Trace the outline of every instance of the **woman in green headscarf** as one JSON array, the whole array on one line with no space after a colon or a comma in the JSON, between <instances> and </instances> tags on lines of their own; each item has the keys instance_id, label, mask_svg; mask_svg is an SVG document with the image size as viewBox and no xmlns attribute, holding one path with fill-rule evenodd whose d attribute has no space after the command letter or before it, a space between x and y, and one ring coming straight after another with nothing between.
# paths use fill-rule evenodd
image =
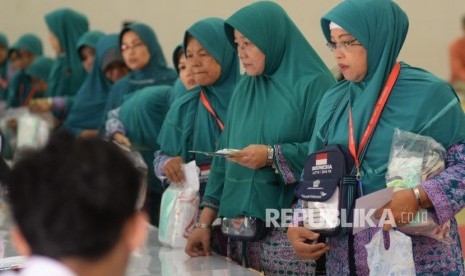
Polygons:
<instances>
[{"instance_id":1,"label":"woman in green headscarf","mask_svg":"<svg viewBox=\"0 0 465 276\"><path fill-rule=\"evenodd\" d=\"M32 64L30 65L26 71L26 74L32 78L32 83L35 88L38 92L38 97L45 95L46 90L48 83L48 78L54 63L54 59L45 56L41 56L36 58ZM26 100L26 103L33 99L31 95L30 99Z\"/></svg>"},{"instance_id":2,"label":"woman in green headscarf","mask_svg":"<svg viewBox=\"0 0 465 276\"><path fill-rule=\"evenodd\" d=\"M37 91L33 86L31 77L26 72L27 68L32 64L37 57L41 56L43 52L42 43L39 37L34 34L23 34L18 40L11 49L11 51L16 51L21 61L20 64L20 69L15 75L9 84L9 89L7 103L9 108L15 108L21 106L27 105L30 99L44 96L40 92L37 96Z\"/></svg>"},{"instance_id":3,"label":"woman in green headscarf","mask_svg":"<svg viewBox=\"0 0 465 276\"><path fill-rule=\"evenodd\" d=\"M93 30L95 31L89 31L83 34L79 39L76 46L77 51L81 60L82 65L87 73L89 74L93 67L96 51L96 47L99 39L105 35L102 31Z\"/></svg>"},{"instance_id":4,"label":"woman in green headscarf","mask_svg":"<svg viewBox=\"0 0 465 276\"><path fill-rule=\"evenodd\" d=\"M88 21L86 16L78 12L68 8L62 8L53 11L45 15L45 20L49 30L50 40L53 48L57 55L56 61L49 77L48 86L46 94L47 99L36 100L31 107L34 110L42 112L52 110L57 119L62 120L66 117L67 113L71 107L74 96L83 83L86 75L81 63L80 58L76 50L77 42L81 35L88 31Z\"/></svg>"},{"instance_id":5,"label":"woman in green headscarf","mask_svg":"<svg viewBox=\"0 0 465 276\"><path fill-rule=\"evenodd\" d=\"M219 137L222 130L220 125L226 118L226 114L233 91L239 76L238 58L228 43L223 31L224 20L217 18L207 18L193 24L185 33L184 44L187 59L193 73L195 81L199 86L188 91L174 102L166 118L160 135L158 139L162 151L180 162L164 163L170 171L165 171L169 179L178 183L183 177L177 178L171 171L178 173L180 164L196 159L198 165L211 163L211 158L203 155L190 153L189 150L208 151L216 150ZM209 112L200 97L203 92L216 116Z\"/></svg>"},{"instance_id":6,"label":"woman in green headscarf","mask_svg":"<svg viewBox=\"0 0 465 276\"><path fill-rule=\"evenodd\" d=\"M387 187L385 178L394 128L432 137L447 150L446 169L438 175L422 183L416 188L396 192L385 209L390 209L398 227L408 223L420 207L425 208L434 214L440 224L450 220L450 236L453 241L450 245L425 236L411 236L416 274L433 274L464 275L464 270L460 242L454 215L465 206L465 142L465 117L457 97L449 85L430 73L401 62L399 74L369 143L360 170L363 194L368 194ZM310 148L311 152L322 148L326 136L328 144L338 144L348 148L349 142L349 106L352 115L354 144L358 146L378 99L395 64L408 32L408 18L402 9L392 0L345 0L322 17L321 23L324 35L346 81L340 82L327 92L321 103ZM353 272L359 275L369 275L366 245L380 228L373 227L356 234L329 238L328 243L304 244L304 240L314 240L318 235L302 227L293 227L288 229L288 236L298 255L312 260L327 252L326 268L328 275L348 275ZM409 214L409 221L402 220L405 213ZM378 219L383 209L377 211Z\"/></svg>"},{"instance_id":7,"label":"woman in green headscarf","mask_svg":"<svg viewBox=\"0 0 465 276\"><path fill-rule=\"evenodd\" d=\"M186 58L184 49L182 44L177 46L173 52L172 58L174 66L178 74L178 78L173 85L172 102L181 96L186 92L196 86L194 76L192 73L191 66L187 62L187 58Z\"/></svg>"},{"instance_id":8,"label":"woman in green headscarf","mask_svg":"<svg viewBox=\"0 0 465 276\"><path fill-rule=\"evenodd\" d=\"M184 47L189 66L193 73L195 82L199 85L187 91L173 102L163 124L158 140L161 151L155 153L155 170L158 176L162 178L167 177L171 182L180 183L185 179L180 168L182 164L195 160L202 171L200 193L203 194L212 158L201 154L190 153L191 150L204 151L215 151L222 131L221 122L226 121L226 114L233 91L239 76L238 59L228 42L223 30L224 20L219 18L207 18L194 23L186 32L184 38ZM206 101L215 115L207 110ZM206 102L201 101L201 94L205 96Z\"/></svg>"},{"instance_id":9,"label":"woman in green headscarf","mask_svg":"<svg viewBox=\"0 0 465 276\"><path fill-rule=\"evenodd\" d=\"M323 94L335 81L328 69L283 9L274 2L258 2L242 8L226 20L225 30L231 46L237 45L238 53L246 72L236 87L229 108L224 131L221 140L221 148L241 149L229 158L215 158L211 171L202 205L204 208L200 217L198 226L190 236L186 250L189 255L194 256L208 254L209 228L216 217L252 217L265 221L267 209L279 210L292 207L294 185L299 178L307 152L308 141L313 128L317 107ZM230 239L229 256L238 262L269 274L300 274L311 269L314 263L301 261L294 253L285 236L285 230L281 228L273 228L258 242L241 242Z\"/></svg>"},{"instance_id":10,"label":"woman in green headscarf","mask_svg":"<svg viewBox=\"0 0 465 276\"><path fill-rule=\"evenodd\" d=\"M82 137L98 136L98 129L103 117L103 109L105 106L108 95L112 85L112 81L107 77L107 66L114 62L119 62L121 66L119 77L122 78L127 74L127 69L124 65L119 46L119 39L117 34L111 34L103 37L99 40L96 46L96 55L94 64L92 69L85 81L76 95L73 105L64 123L64 128L76 135Z\"/></svg>"},{"instance_id":11,"label":"woman in green headscarf","mask_svg":"<svg viewBox=\"0 0 465 276\"><path fill-rule=\"evenodd\" d=\"M9 46L7 37L2 33L0 33L0 100L3 100L7 98L8 76L8 54L9 50L8 48Z\"/></svg>"},{"instance_id":12,"label":"woman in green headscarf","mask_svg":"<svg viewBox=\"0 0 465 276\"><path fill-rule=\"evenodd\" d=\"M27 97L20 97L21 101L26 105L38 98L43 97L45 93L47 86L48 77L51 71L51 69L54 63L54 60L48 57L40 56L35 58L33 63L25 70L25 74L27 78L31 85L30 93L28 93ZM2 151L2 155L6 158L10 159L13 158L14 148L11 147L10 142L12 138L16 136L17 128L17 118L6 121L7 123L8 129L4 129L4 134L5 142L4 147L6 148Z\"/></svg>"},{"instance_id":13,"label":"woman in green headscarf","mask_svg":"<svg viewBox=\"0 0 465 276\"><path fill-rule=\"evenodd\" d=\"M115 83L110 92L104 111L104 120L101 125L102 131L105 130L105 125L108 118L108 112L119 107L125 100L127 95L148 86L161 85L172 85L176 78L176 74L173 69L168 68L160 45L154 31L148 25L140 23L133 23L123 29L120 33L119 39L121 50L127 66L131 71L127 76Z\"/></svg>"}]
</instances>

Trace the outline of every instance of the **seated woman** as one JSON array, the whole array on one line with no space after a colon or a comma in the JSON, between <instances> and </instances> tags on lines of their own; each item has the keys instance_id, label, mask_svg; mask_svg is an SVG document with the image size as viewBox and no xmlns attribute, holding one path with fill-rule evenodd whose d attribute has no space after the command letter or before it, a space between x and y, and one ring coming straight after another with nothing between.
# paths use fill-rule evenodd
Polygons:
<instances>
[{"instance_id":1,"label":"seated woman","mask_svg":"<svg viewBox=\"0 0 465 276\"><path fill-rule=\"evenodd\" d=\"M11 65L8 58L9 46L8 40L6 36L2 33L0 33L0 100L5 100L7 97L7 91L9 80L8 74L8 70Z\"/></svg>"},{"instance_id":2,"label":"seated woman","mask_svg":"<svg viewBox=\"0 0 465 276\"><path fill-rule=\"evenodd\" d=\"M89 74L93 67L94 60L95 58L96 46L100 38L106 35L100 31L88 31L81 36L77 42L76 49L78 53L81 60L82 65L87 73Z\"/></svg>"},{"instance_id":3,"label":"seated woman","mask_svg":"<svg viewBox=\"0 0 465 276\"><path fill-rule=\"evenodd\" d=\"M26 74L30 76L32 80L33 89L38 92L34 96L32 95L29 96L29 99L26 100L26 105L35 98L44 96L48 85L48 78L52 69L54 63L54 59L45 56L41 56L36 58L32 64L30 65L26 71Z\"/></svg>"},{"instance_id":4,"label":"seated woman","mask_svg":"<svg viewBox=\"0 0 465 276\"><path fill-rule=\"evenodd\" d=\"M7 105L11 108L15 108L28 105L29 101L37 92L33 87L31 76L25 73L37 57L42 56L43 51L42 43L39 37L34 34L25 34L19 38L10 50L17 53L20 63L19 71L14 76L9 84L8 91Z\"/></svg>"},{"instance_id":5,"label":"seated woman","mask_svg":"<svg viewBox=\"0 0 465 276\"><path fill-rule=\"evenodd\" d=\"M183 94L197 85L195 81L191 66L188 63L186 58L184 49L182 45L178 45L173 52L173 63L178 74L178 78L173 85L172 102Z\"/></svg>"},{"instance_id":6,"label":"seated woman","mask_svg":"<svg viewBox=\"0 0 465 276\"><path fill-rule=\"evenodd\" d=\"M104 116L102 121L100 130L104 133L108 118L108 112L121 106L127 95L148 86L161 85L172 85L176 78L176 73L171 69L167 67L164 55L155 33L150 26L140 23L132 23L125 27L119 34L119 41L123 57L127 66L130 70L129 74L120 80L112 87L103 112Z\"/></svg>"},{"instance_id":7,"label":"seated woman","mask_svg":"<svg viewBox=\"0 0 465 276\"><path fill-rule=\"evenodd\" d=\"M25 105L27 105L40 98L44 96L47 88L48 82L48 78L54 63L54 60L50 58L42 56L38 56L40 57L35 58L33 63L26 69L25 74L30 80L32 86L26 98L22 99ZM12 159L15 151L15 143L11 144L12 141L15 140L17 129L17 118L11 118L6 121L8 128L3 129L5 139L4 140L4 149L2 152L3 157L10 159Z\"/></svg>"},{"instance_id":8,"label":"seated woman","mask_svg":"<svg viewBox=\"0 0 465 276\"><path fill-rule=\"evenodd\" d=\"M86 16L74 10L67 8L60 8L45 15L45 20L49 31L50 43L57 56L56 62L55 62L49 77L48 86L45 99L38 100L31 104L31 109L41 112L44 112L52 110L58 123L61 124L71 107L75 95L85 80L86 75L78 54L76 50L77 42L81 35L88 31L88 20Z\"/></svg>"},{"instance_id":9,"label":"seated woman","mask_svg":"<svg viewBox=\"0 0 465 276\"><path fill-rule=\"evenodd\" d=\"M111 34L103 37L99 40L96 46L96 55L94 64L92 69L76 96L73 105L65 122L63 127L75 135L82 137L99 136L98 129L104 115L103 110L105 106L108 95L113 83L119 79L123 78L128 72L128 70L121 55L118 38L117 34Z\"/></svg>"}]
</instances>

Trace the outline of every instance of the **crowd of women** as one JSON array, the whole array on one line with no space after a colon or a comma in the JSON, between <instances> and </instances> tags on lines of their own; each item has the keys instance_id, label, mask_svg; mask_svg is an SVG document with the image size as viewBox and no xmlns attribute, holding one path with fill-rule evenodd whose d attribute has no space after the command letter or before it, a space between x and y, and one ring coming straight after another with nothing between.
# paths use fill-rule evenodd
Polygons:
<instances>
[{"instance_id":1,"label":"crowd of women","mask_svg":"<svg viewBox=\"0 0 465 276\"><path fill-rule=\"evenodd\" d=\"M201 213L185 249L190 256L203 256L215 251L239 263L270 275L315 275L318 259L327 259L323 269L329 275L369 275L366 245L381 228L373 227L360 232L321 239L318 234L304 227L265 227L266 209L282 210L301 206L294 193L308 155L329 145L336 144L350 150L357 164L360 189L367 195L386 187L385 177L394 128L432 137L447 150L445 171L421 183L420 187L396 192L384 208L390 209L398 226L405 224L403 213L415 214L421 208L428 209L438 223L451 222L451 243L445 243L423 236L411 236L416 274L465 274L459 235L454 217L465 205L465 117L458 99L450 85L428 72L397 60L408 32L408 17L393 0L345 0L321 17L322 33L343 77L339 83L282 7L273 2L256 2L240 9L226 19L213 17L200 20L189 27L172 57L175 70L169 69L154 29L143 23L126 24L119 33L107 34L89 29L86 15L67 8L53 11L45 16L56 58L42 57L42 42L35 34L25 34L11 47L4 36L0 35L0 95L9 108L27 107L31 112L52 112L55 130L67 130L82 138L99 136L139 151L149 168L146 208L154 225L158 225L161 196L168 183L184 183L182 165L194 159L201 172ZM253 226L253 238L224 236L211 226L218 217ZM193 151L213 152L220 149L238 149L227 158L207 156ZM372 119L385 90L390 93L374 124ZM6 131L16 132L17 123L9 120ZM374 128L373 133L365 144L366 128ZM386 80L395 73L394 82L389 88ZM240 75L240 63L245 71Z\"/></svg>"}]
</instances>

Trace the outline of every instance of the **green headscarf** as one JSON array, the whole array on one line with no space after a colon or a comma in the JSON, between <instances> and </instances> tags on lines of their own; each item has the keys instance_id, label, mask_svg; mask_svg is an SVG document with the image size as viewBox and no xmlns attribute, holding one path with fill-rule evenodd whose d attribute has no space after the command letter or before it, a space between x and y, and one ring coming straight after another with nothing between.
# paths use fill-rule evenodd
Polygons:
<instances>
[{"instance_id":1,"label":"green headscarf","mask_svg":"<svg viewBox=\"0 0 465 276\"><path fill-rule=\"evenodd\" d=\"M289 164L291 171L287 172L295 183L299 178L307 152L308 142L312 133L317 107L323 94L335 81L328 69L284 10L274 2L257 2L241 9L226 20L225 30L231 45L234 45L234 29L236 29L257 46L266 57L263 74L255 77L244 75L236 87L231 101L226 124L222 137L221 147L228 148L241 149L251 144L273 145L279 150L278 154ZM270 167L255 170L230 162L225 162L223 158L215 158L204 198L220 203L219 216L233 217L239 215L245 215L265 219L265 209L270 208L281 209L290 207L293 197L294 185L286 185L280 176ZM276 164L281 160L275 160Z\"/></svg>"},{"instance_id":2,"label":"green headscarf","mask_svg":"<svg viewBox=\"0 0 465 276\"><path fill-rule=\"evenodd\" d=\"M96 30L92 31L89 31L85 33L81 36L77 42L76 47L79 56L79 52L81 48L82 47L87 46L93 49L96 49L97 44L100 38L104 36L105 35L103 32Z\"/></svg>"},{"instance_id":3,"label":"green headscarf","mask_svg":"<svg viewBox=\"0 0 465 276\"><path fill-rule=\"evenodd\" d=\"M43 96L43 93L35 93L39 91L33 92L33 86L31 77L26 73L25 69L22 69L16 73L11 81L10 81L8 89L8 98L7 100L8 106L13 108L21 106L27 104L27 100L32 97L35 98ZM34 34L26 34L21 36L11 49L17 51L24 50L32 54L36 57L41 56L43 51L42 47L42 43L39 37ZM30 93L34 93L35 94L30 96Z\"/></svg>"},{"instance_id":4,"label":"green headscarf","mask_svg":"<svg viewBox=\"0 0 465 276\"><path fill-rule=\"evenodd\" d=\"M171 103L172 103L177 99L179 98L187 92L187 90L179 77L174 83L173 87L173 91L171 97Z\"/></svg>"},{"instance_id":5,"label":"green headscarf","mask_svg":"<svg viewBox=\"0 0 465 276\"><path fill-rule=\"evenodd\" d=\"M34 34L29 33L21 36L18 40L11 48L13 50L25 50L35 56L41 56L43 53L43 48L41 40L38 36Z\"/></svg>"},{"instance_id":6,"label":"green headscarf","mask_svg":"<svg viewBox=\"0 0 465 276\"><path fill-rule=\"evenodd\" d=\"M210 159L202 155L194 155L189 153L188 150L212 151L216 150L218 141L221 131L216 120L206 109L200 100L199 94L202 89L219 118L224 122L226 121L226 114L233 91L239 76L238 58L229 44L223 30L224 20L217 18L207 18L193 24L186 32L184 38L184 49L187 45L187 40L190 36L194 37L215 60L221 66L221 74L218 80L210 86L196 87L185 93L174 101L167 115L160 134L158 140L162 151L171 156L181 156L186 163L194 159L200 162L210 162Z\"/></svg>"},{"instance_id":7,"label":"green headscarf","mask_svg":"<svg viewBox=\"0 0 465 276\"><path fill-rule=\"evenodd\" d=\"M59 54L49 78L47 92L47 97L67 97L67 101L68 107L72 104L72 96L75 95L85 79L86 75L79 56L76 50L77 41L84 33L88 31L88 21L86 16L68 8L61 8L46 14L45 19L47 25L49 29L57 38L63 52Z\"/></svg>"},{"instance_id":8,"label":"green headscarf","mask_svg":"<svg viewBox=\"0 0 465 276\"><path fill-rule=\"evenodd\" d=\"M342 81L335 86L323 97L318 114L314 135L309 151L319 150L323 144L324 138L328 133L328 144L338 144L348 147L348 112L347 108L350 97L355 136L357 146L366 127L380 93L396 61L408 31L408 17L392 0L345 0L325 15L320 22L327 41L330 41L329 23L334 22L356 38L366 48L368 68L366 77L360 82ZM401 63L400 74L388 100L370 143L361 168L363 188L364 193L367 194L385 187L385 177L394 127L423 135L430 136L447 148L465 138L465 118L457 98L448 84L426 71ZM342 98L339 108L335 109L336 103ZM334 116L333 123L329 126L332 116Z\"/></svg>"},{"instance_id":9,"label":"green headscarf","mask_svg":"<svg viewBox=\"0 0 465 276\"><path fill-rule=\"evenodd\" d=\"M34 61L26 70L26 74L33 77L46 82L47 81L52 68L55 61L51 58L43 56L40 57L37 57Z\"/></svg>"},{"instance_id":10,"label":"green headscarf","mask_svg":"<svg viewBox=\"0 0 465 276\"><path fill-rule=\"evenodd\" d=\"M157 86L150 86L142 89L131 95L121 106L119 113L119 117L124 126L126 131L126 135L133 144L145 148L141 153L149 169L148 174L148 181L152 190L162 193L163 189L159 181L155 176L153 168L154 151L160 150L157 142L157 138L170 104L172 86L160 85Z\"/></svg>"},{"instance_id":11,"label":"green headscarf","mask_svg":"<svg viewBox=\"0 0 465 276\"><path fill-rule=\"evenodd\" d=\"M173 102L187 91L184 85L180 79L179 77L178 77L174 83L173 86L173 90L171 102ZM172 56L173 65L178 75L179 76L179 69L178 67L179 63L180 55L185 55L183 45L181 44L174 49Z\"/></svg>"},{"instance_id":12,"label":"green headscarf","mask_svg":"<svg viewBox=\"0 0 465 276\"><path fill-rule=\"evenodd\" d=\"M172 60L174 68L176 71L179 76L179 69L178 67L179 63L180 55L185 55L185 52L182 44L181 44L177 46L176 46L172 54Z\"/></svg>"},{"instance_id":13,"label":"green headscarf","mask_svg":"<svg viewBox=\"0 0 465 276\"><path fill-rule=\"evenodd\" d=\"M0 44L6 49L10 48L9 47L9 45L7 37L4 35L6 34L0 33Z\"/></svg>"},{"instance_id":14,"label":"green headscarf","mask_svg":"<svg viewBox=\"0 0 465 276\"><path fill-rule=\"evenodd\" d=\"M64 128L68 130L77 136L84 130L89 129L98 129L103 117L103 111L111 86L110 81L106 78L105 73L101 68L105 54L109 52L109 51L120 50L118 36L117 34L111 34L103 37L99 40L96 46L96 53L93 67L82 86L77 93L72 107L64 123Z\"/></svg>"},{"instance_id":15,"label":"green headscarf","mask_svg":"<svg viewBox=\"0 0 465 276\"><path fill-rule=\"evenodd\" d=\"M6 57L4 62L0 64L0 99L6 99L8 91L7 88L8 82L7 78L8 66L8 57ZM8 56L8 48L9 46L7 37L2 33L0 33L0 45L2 45L5 49Z\"/></svg>"},{"instance_id":16,"label":"green headscarf","mask_svg":"<svg viewBox=\"0 0 465 276\"><path fill-rule=\"evenodd\" d=\"M115 83L112 88L106 104L104 112L105 116L105 121L107 112L120 106L124 102L126 95L148 86L159 85L172 85L177 76L174 70L167 67L163 52L154 31L147 25L140 23L134 23L126 27L120 32L119 37L120 46L124 34L129 31L133 31L138 35L141 40L147 47L150 54L150 59L147 65L143 69L132 71L125 77Z\"/></svg>"}]
</instances>

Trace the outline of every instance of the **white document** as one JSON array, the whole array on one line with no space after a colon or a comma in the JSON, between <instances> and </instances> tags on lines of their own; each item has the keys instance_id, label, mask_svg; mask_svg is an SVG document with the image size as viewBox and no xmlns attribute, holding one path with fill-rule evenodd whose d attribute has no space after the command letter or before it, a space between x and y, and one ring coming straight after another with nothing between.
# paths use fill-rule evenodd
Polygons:
<instances>
[{"instance_id":1,"label":"white document","mask_svg":"<svg viewBox=\"0 0 465 276\"><path fill-rule=\"evenodd\" d=\"M379 220L374 218L375 211L381 208L391 201L392 196L394 192L393 188L387 188L374 192L356 199L354 213L354 220L353 235L365 229L379 225ZM369 214L373 214L368 217L365 216Z\"/></svg>"}]
</instances>

